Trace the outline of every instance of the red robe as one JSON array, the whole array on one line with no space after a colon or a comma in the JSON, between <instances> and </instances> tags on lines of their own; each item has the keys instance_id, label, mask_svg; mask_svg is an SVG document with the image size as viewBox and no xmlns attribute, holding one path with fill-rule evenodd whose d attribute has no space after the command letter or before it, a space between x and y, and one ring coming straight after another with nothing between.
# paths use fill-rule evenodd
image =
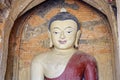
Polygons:
<instances>
[{"instance_id":1,"label":"red robe","mask_svg":"<svg viewBox=\"0 0 120 80\"><path fill-rule=\"evenodd\" d=\"M79 52L77 52L74 54L73 55L69 61L63 73L59 76L55 78L49 78L45 77L45 80L98 80L98 76L97 67L96 60L91 56L87 54Z\"/></svg>"}]
</instances>

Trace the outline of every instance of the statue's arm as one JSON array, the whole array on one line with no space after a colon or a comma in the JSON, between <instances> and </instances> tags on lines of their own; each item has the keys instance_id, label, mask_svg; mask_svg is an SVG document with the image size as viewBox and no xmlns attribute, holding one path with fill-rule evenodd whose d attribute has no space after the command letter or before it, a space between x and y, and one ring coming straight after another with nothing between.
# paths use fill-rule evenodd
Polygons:
<instances>
[{"instance_id":1,"label":"statue's arm","mask_svg":"<svg viewBox=\"0 0 120 80\"><path fill-rule=\"evenodd\" d=\"M43 75L44 71L43 73L43 68L39 60L35 59L32 61L31 68L31 80L44 80L44 73Z\"/></svg>"},{"instance_id":2,"label":"statue's arm","mask_svg":"<svg viewBox=\"0 0 120 80\"><path fill-rule=\"evenodd\" d=\"M93 60L88 61L85 71L85 72L84 76L85 80L98 80L98 75L97 64L95 59L91 59Z\"/></svg>"}]
</instances>

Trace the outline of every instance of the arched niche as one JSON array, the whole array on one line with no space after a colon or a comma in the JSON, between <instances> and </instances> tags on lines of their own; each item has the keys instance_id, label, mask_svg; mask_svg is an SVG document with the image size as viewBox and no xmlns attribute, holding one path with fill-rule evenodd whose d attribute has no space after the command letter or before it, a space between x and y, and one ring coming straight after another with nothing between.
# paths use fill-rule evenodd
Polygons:
<instances>
[{"instance_id":1,"label":"arched niche","mask_svg":"<svg viewBox=\"0 0 120 80\"><path fill-rule=\"evenodd\" d=\"M77 15L77 14L76 10L75 12L73 7L73 10L72 7L74 3L74 0L73 3L68 1L65 5L69 6L67 7L69 11L77 16L78 16L84 20L81 20L82 24L85 27L81 30L83 30L83 34L82 39L80 42L81 46L80 47L81 50L85 51L89 49L91 49L91 51L87 52L96 57L96 59L100 60L105 59L105 61L107 61L105 56L109 56L109 57L106 58L111 61L110 62L109 64L108 62L108 66L112 65L112 67L107 69L113 70L111 73L113 72L113 75L112 75L108 77L103 79L107 80L111 77L113 78L110 80L113 80L114 74L114 57L113 51L111 51L111 54L101 54L103 58L102 58L95 53L95 52L93 53L92 54L92 50L96 50L96 52L100 52L99 51L99 49L97 50L93 48L102 48L98 46L90 46L91 45L95 44L94 41L97 42L97 40L102 40L99 42L102 42L103 40L103 43L99 43L99 44L103 44L104 47L105 45L106 44L108 45L105 47L110 47L111 45L111 49L113 50L112 46L113 46L112 38L111 33L112 35L111 31L108 21L106 20L100 22L98 19L98 21L93 19L93 23L90 19L90 17L86 18L88 19L86 21L84 17L83 19L83 16L86 17L85 15L81 16ZM34 38L36 34L34 32L35 28L39 27L38 26L35 25L40 25L41 22L38 21L38 23L31 19L40 20L39 16L43 15L47 14L48 12L47 18L48 16L48 21L49 19L53 14L52 12L52 8L50 12L48 11L47 13L45 11L45 13L41 11L40 15L36 12L40 12L38 9L40 8L38 7L35 8L24 15L20 17L22 18L17 19L15 23L13 29L12 27L11 35L9 41L10 43L9 48L8 63L7 73L9 73L6 76L6 80L10 79L19 80L19 76L18 75L22 73L24 74L24 69L23 72L19 73L19 69L21 64L19 61L20 61L21 45L22 40L29 39L30 38L25 38L23 39L23 33L25 33L25 29L27 25L26 24L25 22L30 22L32 26L31 27L31 28L29 27L32 36L32 34L34 34ZM109 33L106 38L105 37L101 39L95 39L92 41L87 39L92 39L96 36L98 38L96 34L95 36L95 33L96 32L88 31L94 29L95 24L96 25L100 28L95 28L99 31L103 31L102 32L99 34L98 32L98 36L100 35L102 36L106 34L101 34L107 32ZM106 19L105 15L104 17L98 10L98 14L97 11L96 9L96 11L92 8L86 4L82 2L78 2L81 4L85 4L83 8L87 9L84 7L86 6L93 10L92 14L88 15L86 11L87 16L91 16L90 15L95 17L96 15L100 18ZM39 51L43 52L49 50L47 49L46 48L47 46L44 45L46 44L48 37L47 39L47 34L42 35L42 34L39 35L46 36L44 42L42 39L39 45L36 46L42 45L42 47L44 47L44 49ZM53 11L55 15L59 10L59 7L55 7L57 8L53 8ZM32 53L32 56L31 55L31 54L23 55L23 57L26 56L28 56L32 58L34 53L35 56L37 52L35 53L30 52ZM108 53L106 52L110 50L106 50L106 51L102 49L101 51L104 53ZM110 40L111 43L109 44L106 43L106 41L109 40ZM30 45L28 45L28 43L23 45L29 47L32 46ZM108 70L107 72L106 70L104 74L109 74ZM99 25L99 22L103 24L104 24L104 26ZM89 27L87 25L88 25L92 27L89 28L89 30L85 30ZM41 38L43 39L45 37L39 37L36 41ZM30 48L31 49L35 48L36 45L32 45L34 47ZM29 60L28 62L22 64L29 64ZM108 55L111 55L112 58L111 59L109 58L110 56ZM43 28L46 32L46 28L47 27ZM35 30L41 31L40 30L39 28ZM87 31L89 33L87 34L85 32ZM92 34L92 36L88 35L89 34ZM108 39L108 35L110 38L111 39ZM107 68L107 66L102 68ZM88 12L90 11L87 8ZM105 66L104 60L103 63ZM89 37L86 37L84 36L88 36ZM42 43L44 43L45 44L40 44ZM8 64L13 63L10 65ZM47 3L47 2L48 1L44 2ZM52 2L51 6L53 4ZM104 40L105 40L105 42L104 44ZM97 45L98 45L98 43L96 43ZM103 80L102 77L101 80ZM76 6L75 9L77 8ZM34 14L36 13L37 13L38 14ZM92 37L93 36L94 34L94 37ZM32 44L32 39L31 42ZM24 48L23 51L24 53ZM42 5L41 3L40 5ZM86 26L86 22L87 24ZM46 25L45 23L44 25ZM22 78L21 80L23 80ZM97 22L94 22L95 21ZM19 24L16 24L17 23ZM32 31L33 29L33 32ZM34 43L34 40L33 41ZM10 67L11 66L13 67ZM29 74L29 71L28 72Z\"/></svg>"}]
</instances>

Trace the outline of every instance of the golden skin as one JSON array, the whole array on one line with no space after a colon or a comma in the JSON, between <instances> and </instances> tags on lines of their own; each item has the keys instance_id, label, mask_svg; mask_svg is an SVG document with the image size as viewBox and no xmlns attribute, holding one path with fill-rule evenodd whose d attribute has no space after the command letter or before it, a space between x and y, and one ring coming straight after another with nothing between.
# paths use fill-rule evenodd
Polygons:
<instances>
[{"instance_id":1,"label":"golden skin","mask_svg":"<svg viewBox=\"0 0 120 80\"><path fill-rule=\"evenodd\" d=\"M57 77L62 74L68 62L71 57L76 51L75 47L74 49L74 44L77 48L77 44L80 34L80 30L77 30L77 25L75 21L71 20L61 20L63 21L58 20L53 22L52 21L50 28L49 34L51 42L50 42L51 44L49 45L54 45L54 46L50 52L44 53L37 56L33 59L31 66L31 80L44 80L44 76L48 77L49 78L53 78Z\"/></svg>"}]
</instances>

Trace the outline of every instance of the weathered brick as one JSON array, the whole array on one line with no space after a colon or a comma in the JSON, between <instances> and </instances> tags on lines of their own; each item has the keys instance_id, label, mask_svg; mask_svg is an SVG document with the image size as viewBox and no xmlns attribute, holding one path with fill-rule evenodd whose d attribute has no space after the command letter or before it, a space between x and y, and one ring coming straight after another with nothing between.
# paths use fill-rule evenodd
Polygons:
<instances>
[{"instance_id":1,"label":"weathered brick","mask_svg":"<svg viewBox=\"0 0 120 80\"><path fill-rule=\"evenodd\" d=\"M79 46L79 50L80 50L94 56L96 59L98 64L99 72L100 80L112 80L112 73L105 73L108 72L112 72L112 67L110 64L112 64L111 59L113 58L111 57L112 51L111 43L112 41L112 37L109 32L109 28L108 30L109 25L105 24L104 23L104 17L103 15L99 15L96 11L89 6L81 2L79 2L76 0L66 0L65 2L67 3L65 7L67 10L69 12L77 17L81 23L82 24L81 28L82 34L80 39L81 39ZM28 19L28 23L26 20L25 24L30 24L27 26L25 26L25 30L23 32L20 48L20 55L19 53L20 59L20 73L24 72L22 71L24 70L29 72L24 74L27 75L28 75L30 70L28 68L30 67L30 63L34 56L35 56L41 53L49 51L49 40L47 30L48 22L50 18L60 11L60 8L58 7L53 7L52 9L51 7L49 11L48 9L45 15L45 12L43 17L39 16L39 13L35 12L37 13L31 15L30 19ZM80 7L74 9L73 8L69 6L72 5L73 4L75 4ZM106 76L102 75L104 74L108 75ZM21 76L22 76L22 74L18 75ZM69 3L70 5L68 5ZM111 71L109 71L110 69ZM105 71L107 72L104 72Z\"/></svg>"},{"instance_id":2,"label":"weathered brick","mask_svg":"<svg viewBox=\"0 0 120 80\"><path fill-rule=\"evenodd\" d=\"M30 27L36 27L40 25L40 24L45 22L45 20L39 16L37 15L32 15L28 21L28 24L32 26Z\"/></svg>"},{"instance_id":3,"label":"weathered brick","mask_svg":"<svg viewBox=\"0 0 120 80\"><path fill-rule=\"evenodd\" d=\"M76 3L75 2L74 0L65 0L65 3L72 4Z\"/></svg>"},{"instance_id":4,"label":"weathered brick","mask_svg":"<svg viewBox=\"0 0 120 80\"><path fill-rule=\"evenodd\" d=\"M59 12L60 12L60 8L52 8L45 16L44 18L47 20L48 20Z\"/></svg>"}]
</instances>

